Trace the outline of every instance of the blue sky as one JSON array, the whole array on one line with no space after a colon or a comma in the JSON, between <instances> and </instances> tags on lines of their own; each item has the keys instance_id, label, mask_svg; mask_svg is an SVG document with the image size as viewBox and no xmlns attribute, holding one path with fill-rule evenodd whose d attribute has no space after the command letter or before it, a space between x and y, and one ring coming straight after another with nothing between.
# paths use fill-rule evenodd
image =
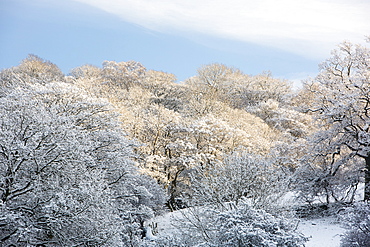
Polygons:
<instances>
[{"instance_id":1,"label":"blue sky","mask_svg":"<svg viewBox=\"0 0 370 247\"><path fill-rule=\"evenodd\" d=\"M366 35L370 35L370 1L364 0L177 0L0 0L0 69L15 66L29 54L35 54L58 65L65 74L73 68L86 64L101 65L104 60L125 61L134 60L142 63L146 68L173 73L181 81L196 74L196 70L203 65L216 62L241 69L244 73L253 75L270 70L274 76L295 81L314 75L318 70L318 64L330 56L330 52L338 43L347 40L357 43L364 41Z\"/></svg>"}]
</instances>

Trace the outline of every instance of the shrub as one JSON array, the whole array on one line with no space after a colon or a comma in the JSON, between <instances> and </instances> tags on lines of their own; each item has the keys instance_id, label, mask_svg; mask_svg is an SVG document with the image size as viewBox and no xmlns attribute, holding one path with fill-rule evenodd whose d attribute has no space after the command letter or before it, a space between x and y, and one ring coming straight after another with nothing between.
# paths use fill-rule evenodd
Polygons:
<instances>
[{"instance_id":1,"label":"shrub","mask_svg":"<svg viewBox=\"0 0 370 247\"><path fill-rule=\"evenodd\" d=\"M341 243L341 247L365 247L369 246L370 240L370 204L365 202L360 202L362 203L357 203L353 205L353 207L346 209L345 213L343 217L349 229L342 238Z\"/></svg>"}]
</instances>

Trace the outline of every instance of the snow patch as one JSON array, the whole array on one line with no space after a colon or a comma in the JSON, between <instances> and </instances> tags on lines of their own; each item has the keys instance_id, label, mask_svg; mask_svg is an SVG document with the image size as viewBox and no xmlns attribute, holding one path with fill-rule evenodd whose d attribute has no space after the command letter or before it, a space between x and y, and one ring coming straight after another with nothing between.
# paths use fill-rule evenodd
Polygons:
<instances>
[{"instance_id":1,"label":"snow patch","mask_svg":"<svg viewBox=\"0 0 370 247\"><path fill-rule=\"evenodd\" d=\"M302 219L299 224L298 231L302 232L306 237L309 237L309 241L306 243L306 247L339 247L340 243L341 235L344 235L345 230L337 220L332 217L324 217L326 218L312 219Z\"/></svg>"}]
</instances>

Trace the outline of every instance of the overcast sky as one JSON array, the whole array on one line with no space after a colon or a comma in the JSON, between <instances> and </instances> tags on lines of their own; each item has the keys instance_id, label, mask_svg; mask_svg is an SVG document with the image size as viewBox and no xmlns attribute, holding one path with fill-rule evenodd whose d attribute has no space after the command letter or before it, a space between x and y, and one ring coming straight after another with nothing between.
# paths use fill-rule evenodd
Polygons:
<instances>
[{"instance_id":1,"label":"overcast sky","mask_svg":"<svg viewBox=\"0 0 370 247\"><path fill-rule=\"evenodd\" d=\"M248 74L256 74L270 70L274 76L294 80L298 80L318 72L318 64L330 56L330 52L336 45L345 40L357 43L363 42L366 35L370 35L370 0L184 0L0 0L0 68L7 68L16 65L30 53L35 54L58 65L66 73L73 68L87 63L99 66L105 60L125 61L132 60L140 62L147 68L173 73L180 81L196 74L196 70L202 65L217 62L238 68Z\"/></svg>"}]
</instances>

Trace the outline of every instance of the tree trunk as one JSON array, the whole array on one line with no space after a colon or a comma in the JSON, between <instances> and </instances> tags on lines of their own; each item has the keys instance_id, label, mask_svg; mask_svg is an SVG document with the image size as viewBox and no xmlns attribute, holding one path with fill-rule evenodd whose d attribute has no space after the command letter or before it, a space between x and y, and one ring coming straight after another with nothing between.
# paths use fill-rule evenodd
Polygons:
<instances>
[{"instance_id":1,"label":"tree trunk","mask_svg":"<svg viewBox=\"0 0 370 247\"><path fill-rule=\"evenodd\" d=\"M370 156L369 156L365 158L366 163L365 172L365 182L364 197L364 201L369 201L370 199Z\"/></svg>"}]
</instances>

